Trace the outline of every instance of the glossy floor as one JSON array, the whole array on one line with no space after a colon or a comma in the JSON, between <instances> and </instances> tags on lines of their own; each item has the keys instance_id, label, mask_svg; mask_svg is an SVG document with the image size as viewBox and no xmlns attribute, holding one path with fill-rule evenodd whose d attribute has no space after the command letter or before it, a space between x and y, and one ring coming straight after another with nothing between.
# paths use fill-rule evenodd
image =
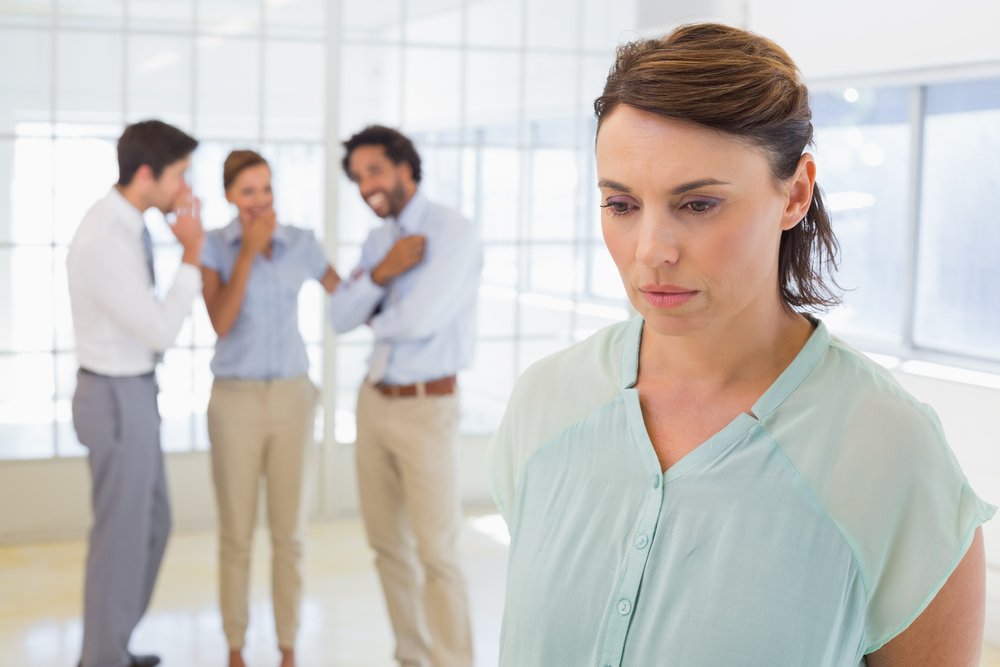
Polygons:
<instances>
[{"instance_id":1,"label":"glossy floor","mask_svg":"<svg viewBox=\"0 0 1000 667\"><path fill-rule=\"evenodd\" d=\"M392 667L392 642L378 583L359 523L348 520L313 525L309 531L306 566L306 593L298 651L300 667ZM0 664L4 667L72 667L78 658L81 631L80 614L84 542L72 542L0 547ZM173 534L150 611L133 636L133 650L159 653L164 659L164 667L224 667L226 651L217 610L215 537L213 533ZM470 516L462 535L460 546L469 583L477 654L477 667L496 666L506 555L505 530L498 516ZM254 549L251 621L245 656L249 667L275 667L279 660L270 620L267 534L260 530ZM982 667L1000 667L1000 650L986 648Z\"/></svg>"}]
</instances>

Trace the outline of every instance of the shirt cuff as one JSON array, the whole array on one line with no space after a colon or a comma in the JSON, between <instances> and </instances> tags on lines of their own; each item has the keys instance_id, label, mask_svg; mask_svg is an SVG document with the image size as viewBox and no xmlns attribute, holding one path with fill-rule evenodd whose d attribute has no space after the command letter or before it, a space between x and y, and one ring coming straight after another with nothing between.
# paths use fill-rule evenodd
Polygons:
<instances>
[{"instance_id":1,"label":"shirt cuff","mask_svg":"<svg viewBox=\"0 0 1000 667\"><path fill-rule=\"evenodd\" d=\"M196 293L202 289L202 277L200 269L193 265L186 263L181 263L175 276L173 284L175 288Z\"/></svg>"}]
</instances>

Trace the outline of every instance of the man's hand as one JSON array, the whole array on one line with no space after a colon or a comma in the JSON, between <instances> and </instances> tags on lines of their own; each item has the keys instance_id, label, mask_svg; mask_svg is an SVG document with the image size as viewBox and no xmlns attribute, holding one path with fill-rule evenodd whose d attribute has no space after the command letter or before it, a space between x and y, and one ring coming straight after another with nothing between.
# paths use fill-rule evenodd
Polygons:
<instances>
[{"instance_id":1,"label":"man's hand","mask_svg":"<svg viewBox=\"0 0 1000 667\"><path fill-rule=\"evenodd\" d=\"M271 242L276 226L276 214L273 208L268 209L250 220L244 227L243 234L242 249L254 256L267 250Z\"/></svg>"},{"instance_id":2,"label":"man's hand","mask_svg":"<svg viewBox=\"0 0 1000 667\"><path fill-rule=\"evenodd\" d=\"M422 235L405 236L396 241L385 257L373 270L371 274L372 279L377 285L383 286L389 281L411 269L422 261L425 249L426 237Z\"/></svg>"},{"instance_id":3,"label":"man's hand","mask_svg":"<svg viewBox=\"0 0 1000 667\"><path fill-rule=\"evenodd\" d=\"M170 225L170 229L183 248L182 262L198 266L200 262L200 256L204 235L204 230L200 218L200 200L192 195L190 188L186 188L178 199L174 212L176 216L175 222Z\"/></svg>"}]
</instances>

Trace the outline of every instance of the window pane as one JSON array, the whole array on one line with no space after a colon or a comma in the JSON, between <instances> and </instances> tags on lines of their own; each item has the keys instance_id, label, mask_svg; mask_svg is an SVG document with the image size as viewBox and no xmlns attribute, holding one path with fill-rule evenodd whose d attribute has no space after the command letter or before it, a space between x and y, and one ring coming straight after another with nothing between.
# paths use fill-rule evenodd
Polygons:
<instances>
[{"instance_id":1,"label":"window pane","mask_svg":"<svg viewBox=\"0 0 1000 667\"><path fill-rule=\"evenodd\" d=\"M519 80L520 68L520 54L514 53L470 52L467 57L465 73L466 94L466 125L471 128L485 128L499 126L515 125L518 119L521 85ZM517 143L517 133L510 133L505 143Z\"/></svg>"},{"instance_id":2,"label":"window pane","mask_svg":"<svg viewBox=\"0 0 1000 667\"><path fill-rule=\"evenodd\" d=\"M608 300L615 302L625 302L627 298L620 275L605 245L601 242L593 242L590 247L590 264L587 268L586 274L586 292L588 299L597 302Z\"/></svg>"},{"instance_id":3,"label":"window pane","mask_svg":"<svg viewBox=\"0 0 1000 667\"><path fill-rule=\"evenodd\" d=\"M576 250L573 246L561 245L530 245L522 250L522 269L527 268L528 280L524 291L531 291L550 296L571 296L582 291L584 277L581 264L578 260Z\"/></svg>"},{"instance_id":4,"label":"window pane","mask_svg":"<svg viewBox=\"0 0 1000 667\"><path fill-rule=\"evenodd\" d=\"M451 208L457 209L460 205L462 176L461 171L461 151L456 148L429 148L422 146L417 146L421 159L423 176L420 186L423 192L435 202Z\"/></svg>"},{"instance_id":5,"label":"window pane","mask_svg":"<svg viewBox=\"0 0 1000 667\"><path fill-rule=\"evenodd\" d=\"M514 149L484 148L479 151L478 180L478 195L476 205L476 214L484 240L514 240L518 238L519 202L520 152Z\"/></svg>"},{"instance_id":6,"label":"window pane","mask_svg":"<svg viewBox=\"0 0 1000 667\"><path fill-rule=\"evenodd\" d=\"M223 227L236 217L235 208L226 201L223 186L223 166L226 156L234 149L252 147L250 141L228 142L205 141L200 143L192 158L189 180L195 195L200 198L202 223L206 230ZM151 231L154 235L154 239L167 241L170 237L156 236L157 229L169 233L164 227L150 227ZM269 160L271 156L265 155Z\"/></svg>"},{"instance_id":7,"label":"window pane","mask_svg":"<svg viewBox=\"0 0 1000 667\"><path fill-rule=\"evenodd\" d=\"M16 247L12 248L0 248L0 352L52 350L53 341L53 250L46 247Z\"/></svg>"},{"instance_id":8,"label":"window pane","mask_svg":"<svg viewBox=\"0 0 1000 667\"><path fill-rule=\"evenodd\" d=\"M576 236L578 171L576 165L581 161L576 151L566 150L548 150L541 149L531 152L532 168L532 196L529 225L529 236L535 240L571 240Z\"/></svg>"},{"instance_id":9,"label":"window pane","mask_svg":"<svg viewBox=\"0 0 1000 667\"><path fill-rule=\"evenodd\" d=\"M81 27L118 28L122 26L124 18L124 0L58 0L57 5L59 24L64 26Z\"/></svg>"},{"instance_id":10,"label":"window pane","mask_svg":"<svg viewBox=\"0 0 1000 667\"><path fill-rule=\"evenodd\" d=\"M192 59L193 40L176 35L166 37L144 34L128 36L129 59L127 64L128 88L128 123L153 118L185 128L190 128L192 124Z\"/></svg>"},{"instance_id":11,"label":"window pane","mask_svg":"<svg viewBox=\"0 0 1000 667\"><path fill-rule=\"evenodd\" d=\"M467 40L470 47L483 46L517 48L522 42L522 0L480 0L467 4Z\"/></svg>"},{"instance_id":12,"label":"window pane","mask_svg":"<svg viewBox=\"0 0 1000 667\"><path fill-rule=\"evenodd\" d=\"M405 4L406 15L405 36L407 42L429 44L445 44L458 45L461 36L462 0L408 0Z\"/></svg>"},{"instance_id":13,"label":"window pane","mask_svg":"<svg viewBox=\"0 0 1000 667\"><path fill-rule=\"evenodd\" d=\"M545 2L526 2L527 20L527 31L526 40L529 48L557 49L571 49L576 47L578 43L580 12L579 6L575 0L549 0Z\"/></svg>"},{"instance_id":14,"label":"window pane","mask_svg":"<svg viewBox=\"0 0 1000 667\"><path fill-rule=\"evenodd\" d=\"M196 133L215 138L257 138L260 130L259 85L260 46L258 41L217 37L203 37L198 40L197 80L198 112L196 119Z\"/></svg>"},{"instance_id":15,"label":"window pane","mask_svg":"<svg viewBox=\"0 0 1000 667\"><path fill-rule=\"evenodd\" d=\"M340 139L345 139L369 124L381 124L389 126L398 126L401 120L400 100L402 84L400 67L401 63L400 55L401 51L398 47L377 47L344 45L341 50L339 133Z\"/></svg>"},{"instance_id":16,"label":"window pane","mask_svg":"<svg viewBox=\"0 0 1000 667\"><path fill-rule=\"evenodd\" d=\"M52 56L51 37L50 32L22 29L0 29L0 61L10 64L17 62L17 66L5 66L0 69L0 89L3 93L0 97L0 133L15 133L23 123L48 123L51 119Z\"/></svg>"},{"instance_id":17,"label":"window pane","mask_svg":"<svg viewBox=\"0 0 1000 667\"><path fill-rule=\"evenodd\" d=\"M197 450L207 450L209 446L207 426L207 407L213 379L209 366L213 351L209 349L198 349L193 352L194 365L193 369L194 377L193 404L193 448Z\"/></svg>"},{"instance_id":18,"label":"window pane","mask_svg":"<svg viewBox=\"0 0 1000 667\"><path fill-rule=\"evenodd\" d=\"M341 4L341 13L342 35L345 41L398 41L401 37L402 0L343 0Z\"/></svg>"},{"instance_id":19,"label":"window pane","mask_svg":"<svg viewBox=\"0 0 1000 667\"><path fill-rule=\"evenodd\" d=\"M159 388L158 404L161 417L161 443L163 451L190 451L193 447L193 424L192 420L196 405L196 396L194 390L194 358L191 350L174 348L167 351L157 373Z\"/></svg>"},{"instance_id":20,"label":"window pane","mask_svg":"<svg viewBox=\"0 0 1000 667\"><path fill-rule=\"evenodd\" d=\"M517 247L513 245L487 245L485 249L485 259L482 280L482 284L495 287L514 289L518 283L518 262Z\"/></svg>"},{"instance_id":21,"label":"window pane","mask_svg":"<svg viewBox=\"0 0 1000 667\"><path fill-rule=\"evenodd\" d=\"M534 54L529 53L526 71L525 113L529 119L539 121L556 119L562 123L567 118L572 118L579 114L578 99L578 90L579 78L577 57L568 55Z\"/></svg>"},{"instance_id":22,"label":"window pane","mask_svg":"<svg viewBox=\"0 0 1000 667\"><path fill-rule=\"evenodd\" d=\"M461 400L460 430L464 433L491 433L495 431L502 417L515 380L514 369L514 341L481 341L477 341L472 366L460 374L459 381Z\"/></svg>"},{"instance_id":23,"label":"window pane","mask_svg":"<svg viewBox=\"0 0 1000 667\"><path fill-rule=\"evenodd\" d=\"M265 0L265 28L268 35L279 35L309 39L320 39L325 36L326 22L326 3L322 0Z\"/></svg>"},{"instance_id":24,"label":"window pane","mask_svg":"<svg viewBox=\"0 0 1000 667\"><path fill-rule=\"evenodd\" d=\"M606 0L583 0L583 41L581 47L587 50L597 50L606 49L610 55L617 43L636 38L634 29L639 27L637 12L637 2L633 0L617 0L613 3Z\"/></svg>"},{"instance_id":25,"label":"window pane","mask_svg":"<svg viewBox=\"0 0 1000 667\"><path fill-rule=\"evenodd\" d=\"M93 139L56 139L54 147L54 206L55 238L57 243L68 244L86 211L99 199L103 197L117 180L118 172L115 140Z\"/></svg>"},{"instance_id":26,"label":"window pane","mask_svg":"<svg viewBox=\"0 0 1000 667\"><path fill-rule=\"evenodd\" d=\"M319 239L323 238L325 196L325 168L323 146L319 144L266 144L263 148L263 153L270 163L272 170L272 185L275 197L275 206L281 222L313 230ZM352 193L341 191L341 197L350 197Z\"/></svg>"},{"instance_id":27,"label":"window pane","mask_svg":"<svg viewBox=\"0 0 1000 667\"><path fill-rule=\"evenodd\" d=\"M243 0L197 0L197 17L200 30L206 32L229 36L258 34L260 30L261 17L260 2L247 2Z\"/></svg>"},{"instance_id":28,"label":"window pane","mask_svg":"<svg viewBox=\"0 0 1000 667\"><path fill-rule=\"evenodd\" d=\"M513 287L516 280L516 252L514 248L494 247L485 248L484 272L478 300L478 336L483 337L513 336L516 293Z\"/></svg>"},{"instance_id":29,"label":"window pane","mask_svg":"<svg viewBox=\"0 0 1000 667\"><path fill-rule=\"evenodd\" d=\"M0 354L0 376L5 380L0 385L0 459L48 458L54 455L54 401L54 378L53 359L50 354Z\"/></svg>"},{"instance_id":30,"label":"window pane","mask_svg":"<svg viewBox=\"0 0 1000 667\"><path fill-rule=\"evenodd\" d=\"M338 343L336 350L336 413L334 427L335 439L339 442L354 442L356 437L356 423L355 419L358 389L367 371L367 362L370 346L361 344L357 345Z\"/></svg>"},{"instance_id":31,"label":"window pane","mask_svg":"<svg viewBox=\"0 0 1000 667\"><path fill-rule=\"evenodd\" d=\"M63 353L55 356L56 385L55 389L56 401L55 408L56 434L55 452L57 456L87 456L87 450L78 440L72 421L72 399L77 383L78 364L75 355Z\"/></svg>"},{"instance_id":32,"label":"window pane","mask_svg":"<svg viewBox=\"0 0 1000 667\"><path fill-rule=\"evenodd\" d=\"M905 293L908 181L908 166L910 159L908 112L910 93L908 89L887 88L839 91L814 95L812 100L816 126L817 182L826 195L826 201L841 248L841 265L835 279L846 290L843 305L829 314L825 320L836 331L873 340L896 341L901 339L906 302Z\"/></svg>"},{"instance_id":33,"label":"window pane","mask_svg":"<svg viewBox=\"0 0 1000 667\"><path fill-rule=\"evenodd\" d=\"M1000 249L1000 159L1000 80L932 86L928 88L923 167L917 313L915 337L918 344L946 351L1000 359Z\"/></svg>"},{"instance_id":34,"label":"window pane","mask_svg":"<svg viewBox=\"0 0 1000 667\"><path fill-rule=\"evenodd\" d=\"M326 320L325 301L326 293L321 284L313 280L309 280L303 286L299 294L298 302L299 308L299 329L304 341L308 343L318 344L322 342L323 334Z\"/></svg>"},{"instance_id":35,"label":"window pane","mask_svg":"<svg viewBox=\"0 0 1000 667\"><path fill-rule=\"evenodd\" d=\"M266 45L265 71L264 134L269 139L295 139L318 140L323 136L325 101L325 46L321 43L301 43L270 40Z\"/></svg>"},{"instance_id":36,"label":"window pane","mask_svg":"<svg viewBox=\"0 0 1000 667\"><path fill-rule=\"evenodd\" d=\"M48 27L51 23L51 16L54 4L54 0L0 0L0 25L23 26L35 26Z\"/></svg>"},{"instance_id":37,"label":"window pane","mask_svg":"<svg viewBox=\"0 0 1000 667\"><path fill-rule=\"evenodd\" d=\"M50 243L52 239L52 141L43 139L22 138L14 140L0 140L0 243L9 242L29 244L39 244Z\"/></svg>"},{"instance_id":38,"label":"window pane","mask_svg":"<svg viewBox=\"0 0 1000 667\"><path fill-rule=\"evenodd\" d=\"M129 26L134 29L165 31L165 30L186 32L192 29L194 10L194 0L171 0L167 3L160 0L128 0Z\"/></svg>"},{"instance_id":39,"label":"window pane","mask_svg":"<svg viewBox=\"0 0 1000 667\"><path fill-rule=\"evenodd\" d=\"M452 130L458 127L461 107L459 93L460 78L459 51L452 49L409 48L406 54L404 81L404 118L407 131Z\"/></svg>"},{"instance_id":40,"label":"window pane","mask_svg":"<svg viewBox=\"0 0 1000 667\"><path fill-rule=\"evenodd\" d=\"M114 126L121 125L123 118L122 78L121 71L123 58L121 33L91 33L57 32L56 119L62 123L107 125Z\"/></svg>"},{"instance_id":41,"label":"window pane","mask_svg":"<svg viewBox=\"0 0 1000 667\"><path fill-rule=\"evenodd\" d=\"M54 251L53 274L54 345L56 350L64 351L75 349L75 337L73 328L66 267L66 259L69 249L65 246L57 246Z\"/></svg>"}]
</instances>

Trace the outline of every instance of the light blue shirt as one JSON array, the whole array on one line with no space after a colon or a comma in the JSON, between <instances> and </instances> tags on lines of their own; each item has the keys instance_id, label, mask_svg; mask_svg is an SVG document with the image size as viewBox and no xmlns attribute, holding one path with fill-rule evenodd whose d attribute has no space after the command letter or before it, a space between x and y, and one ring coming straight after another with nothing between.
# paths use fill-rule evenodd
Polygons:
<instances>
[{"instance_id":1,"label":"light blue shirt","mask_svg":"<svg viewBox=\"0 0 1000 667\"><path fill-rule=\"evenodd\" d=\"M307 375L309 362L298 324L298 297L301 287L307 279L321 279L329 265L324 250L311 230L279 224L274 232L271 259L259 253L253 262L240 311L233 327L227 335L217 339L211 369L216 378L255 380L286 378ZM239 220L235 219L225 227L207 232L200 261L204 267L218 272L224 282L229 282L242 242L242 229Z\"/></svg>"},{"instance_id":2,"label":"light blue shirt","mask_svg":"<svg viewBox=\"0 0 1000 667\"><path fill-rule=\"evenodd\" d=\"M642 319L611 327L531 367L519 381L489 453L495 499L511 530L511 543L500 664L512 667L658 666L709 667L846 667L866 664L864 658L900 633L922 612L966 553L976 528L996 511L974 495L947 444L935 414L906 393L889 373L832 336L821 322L799 355L752 407L663 473L647 434L635 385Z\"/></svg>"},{"instance_id":3,"label":"light blue shirt","mask_svg":"<svg viewBox=\"0 0 1000 667\"><path fill-rule=\"evenodd\" d=\"M329 314L334 330L342 333L368 322L374 335L376 348L380 345L388 345L388 362L382 381L392 384L408 384L427 381L454 374L470 364L474 347L476 303L483 261L482 247L475 227L458 212L430 201L418 190L397 219L390 219L370 232L363 245L360 262L350 276L341 282L329 299ZM396 241L404 235L419 235L427 237L422 262L382 287L372 281L371 272L382 260Z\"/></svg>"}]
</instances>

